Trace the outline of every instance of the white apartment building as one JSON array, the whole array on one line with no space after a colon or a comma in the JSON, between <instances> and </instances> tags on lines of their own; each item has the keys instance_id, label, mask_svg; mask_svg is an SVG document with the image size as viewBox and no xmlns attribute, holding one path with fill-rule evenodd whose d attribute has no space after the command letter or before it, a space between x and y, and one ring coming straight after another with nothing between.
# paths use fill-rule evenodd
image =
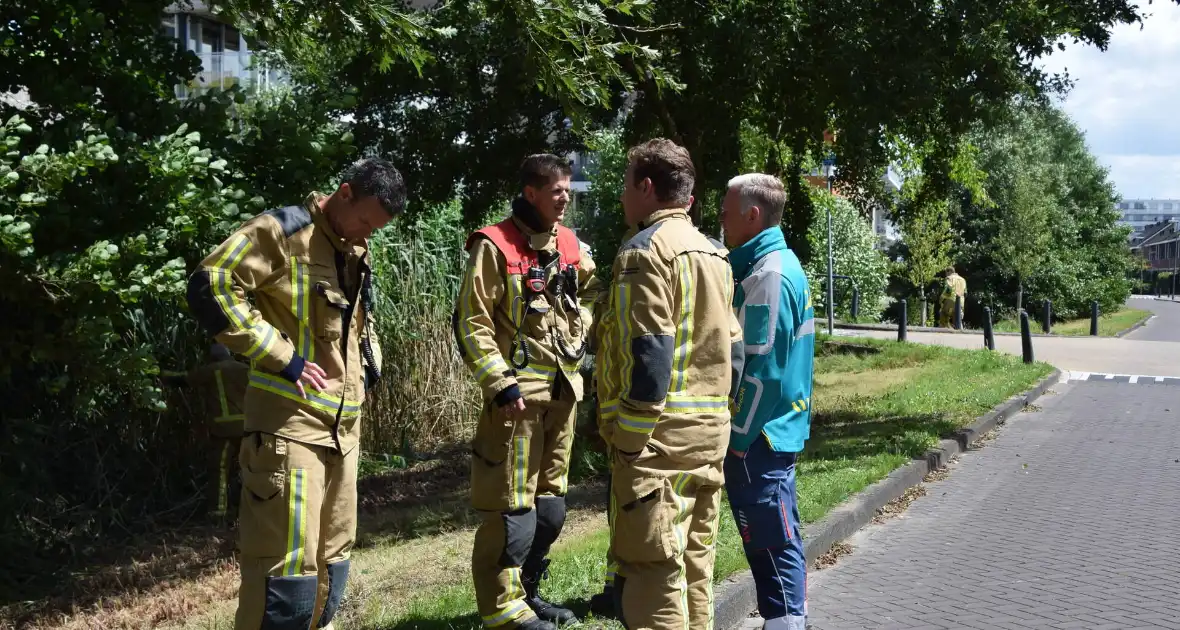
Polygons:
<instances>
[{"instance_id":1,"label":"white apartment building","mask_svg":"<svg viewBox=\"0 0 1180 630\"><path fill-rule=\"evenodd\" d=\"M1131 226L1135 234L1141 233L1145 227L1163 221L1180 220L1180 199L1128 199L1117 203L1116 208L1120 214L1119 224Z\"/></svg>"},{"instance_id":2,"label":"white apartment building","mask_svg":"<svg viewBox=\"0 0 1180 630\"><path fill-rule=\"evenodd\" d=\"M196 54L201 60L202 70L189 84L176 86L177 98L186 98L212 88L226 89L238 85L250 91L257 91L286 82L286 77L281 72L265 68L261 58L251 51L246 40L235 26L224 21L213 13L203 1L187 1L174 4L167 8L162 19L162 28L167 35L179 41L183 48Z\"/></svg>"}]
</instances>

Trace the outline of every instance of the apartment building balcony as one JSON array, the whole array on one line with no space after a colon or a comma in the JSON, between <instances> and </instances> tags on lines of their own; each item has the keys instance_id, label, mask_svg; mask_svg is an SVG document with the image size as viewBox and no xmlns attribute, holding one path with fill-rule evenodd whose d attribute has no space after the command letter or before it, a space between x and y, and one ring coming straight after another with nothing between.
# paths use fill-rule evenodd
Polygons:
<instances>
[{"instance_id":1,"label":"apartment building balcony","mask_svg":"<svg viewBox=\"0 0 1180 630\"><path fill-rule=\"evenodd\" d=\"M289 80L283 71L267 67L262 57L246 51L231 51L229 52L205 52L195 53L200 58L202 69L188 84L178 85L176 89L177 97L181 99L188 98L215 89L225 90L238 85L248 92L256 92L283 85Z\"/></svg>"}]
</instances>

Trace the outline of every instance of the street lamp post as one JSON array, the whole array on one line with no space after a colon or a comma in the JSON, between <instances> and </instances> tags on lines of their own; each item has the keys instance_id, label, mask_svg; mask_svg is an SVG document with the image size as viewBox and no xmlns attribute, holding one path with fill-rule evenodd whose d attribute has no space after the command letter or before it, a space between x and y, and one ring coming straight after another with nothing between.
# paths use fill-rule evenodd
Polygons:
<instances>
[{"instance_id":1,"label":"street lamp post","mask_svg":"<svg viewBox=\"0 0 1180 630\"><path fill-rule=\"evenodd\" d=\"M827 233L827 312L828 334L832 335L834 331L834 271L831 202L826 205ZM824 171L826 176L828 193L831 195L835 169L834 156L829 156L824 162Z\"/></svg>"}]
</instances>

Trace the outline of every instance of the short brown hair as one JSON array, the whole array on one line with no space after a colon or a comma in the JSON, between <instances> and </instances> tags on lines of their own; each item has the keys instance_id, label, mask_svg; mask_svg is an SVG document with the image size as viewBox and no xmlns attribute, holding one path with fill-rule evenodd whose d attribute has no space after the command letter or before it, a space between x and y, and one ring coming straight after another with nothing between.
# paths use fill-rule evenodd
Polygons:
<instances>
[{"instance_id":1,"label":"short brown hair","mask_svg":"<svg viewBox=\"0 0 1180 630\"><path fill-rule=\"evenodd\" d=\"M543 153L526 156L520 167L520 182L522 187L529 186L536 188L542 188L550 184L554 179L572 176L572 169L569 160L553 154Z\"/></svg>"},{"instance_id":2,"label":"short brown hair","mask_svg":"<svg viewBox=\"0 0 1180 630\"><path fill-rule=\"evenodd\" d=\"M949 265L945 268L944 273L948 275L956 273L955 272L955 268L951 265Z\"/></svg>"},{"instance_id":3,"label":"short brown hair","mask_svg":"<svg viewBox=\"0 0 1180 630\"><path fill-rule=\"evenodd\" d=\"M695 167L687 149L666 138L656 138L631 148L628 153L629 164L633 166L633 183L637 183L646 178L652 181L657 199L662 202L672 202L688 205L695 182Z\"/></svg>"}]
</instances>

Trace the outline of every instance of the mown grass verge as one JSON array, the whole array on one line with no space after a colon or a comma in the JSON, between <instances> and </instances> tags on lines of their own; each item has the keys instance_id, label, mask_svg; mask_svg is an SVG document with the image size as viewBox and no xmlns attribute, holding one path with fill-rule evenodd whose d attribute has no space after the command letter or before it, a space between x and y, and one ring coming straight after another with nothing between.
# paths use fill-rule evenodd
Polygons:
<instances>
[{"instance_id":1,"label":"mown grass verge","mask_svg":"<svg viewBox=\"0 0 1180 630\"><path fill-rule=\"evenodd\" d=\"M1025 390L1052 369L1045 364L1023 365L1017 357L994 353L864 339L853 341L823 343L817 360L812 435L799 464L800 511L805 522L814 522L841 502L927 450L941 436L963 426L1012 395ZM479 627L468 566L475 519L459 505L438 505L426 510L434 516L428 530L410 534L415 528L380 513L361 517L362 540L354 555L353 572L342 613L335 626L341 630L463 629ZM578 501L554 553L551 579L542 586L544 596L563 603L585 616L585 599L601 588L601 576L608 539L601 501ZM233 598L232 581L220 576L220 600L186 608L185 615L166 615L149 626L134 624L135 615L119 615L121 628L152 627L232 629ZM717 581L747 567L729 508L723 506L715 575ZM586 618L583 628L619 628L614 623ZM182 592L199 585L178 585L169 600L183 599ZM72 627L96 627L75 618Z\"/></svg>"},{"instance_id":2,"label":"mown grass verge","mask_svg":"<svg viewBox=\"0 0 1180 630\"><path fill-rule=\"evenodd\" d=\"M1151 311L1125 307L1110 314L1100 315L1099 320L1099 336L1106 337L1113 337L1129 329L1152 315ZM1090 332L1090 317L1055 322L1051 330L1053 334L1064 336L1088 336ZM1020 332L1020 323L1018 319L998 321L993 328L998 332ZM1031 332L1036 333L1042 332L1040 322L1030 321ZM1036 314L1030 313L1030 318L1040 316Z\"/></svg>"}]
</instances>

